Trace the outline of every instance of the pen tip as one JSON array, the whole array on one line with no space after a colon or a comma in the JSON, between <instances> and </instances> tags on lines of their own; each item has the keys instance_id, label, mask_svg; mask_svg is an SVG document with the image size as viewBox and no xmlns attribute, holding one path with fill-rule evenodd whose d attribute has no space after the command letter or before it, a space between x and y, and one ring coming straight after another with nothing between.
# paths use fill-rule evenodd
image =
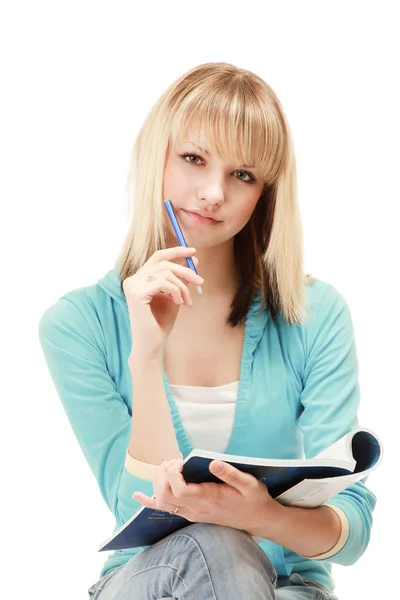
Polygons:
<instances>
[{"instance_id":1,"label":"pen tip","mask_svg":"<svg viewBox=\"0 0 400 600\"><path fill-rule=\"evenodd\" d=\"M197 284L196 288L199 295L202 295L202 291L203 291L201 287L202 286L198 286Z\"/></svg>"}]
</instances>

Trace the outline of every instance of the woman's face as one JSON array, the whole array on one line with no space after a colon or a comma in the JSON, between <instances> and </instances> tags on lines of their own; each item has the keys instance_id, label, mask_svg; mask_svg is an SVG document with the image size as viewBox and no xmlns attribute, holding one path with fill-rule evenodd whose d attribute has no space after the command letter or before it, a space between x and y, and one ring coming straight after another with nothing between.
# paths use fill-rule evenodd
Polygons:
<instances>
[{"instance_id":1,"label":"woman's face","mask_svg":"<svg viewBox=\"0 0 400 600\"><path fill-rule=\"evenodd\" d=\"M262 192L265 183L257 171L257 165L236 165L230 157L219 158L211 148L199 148L194 135L190 135L178 146L170 145L167 152L163 184L163 200L170 199L189 245L199 248L212 247L234 237L248 222ZM214 220L202 219L190 213L190 211L197 212ZM172 229L166 216L171 233Z\"/></svg>"}]
</instances>

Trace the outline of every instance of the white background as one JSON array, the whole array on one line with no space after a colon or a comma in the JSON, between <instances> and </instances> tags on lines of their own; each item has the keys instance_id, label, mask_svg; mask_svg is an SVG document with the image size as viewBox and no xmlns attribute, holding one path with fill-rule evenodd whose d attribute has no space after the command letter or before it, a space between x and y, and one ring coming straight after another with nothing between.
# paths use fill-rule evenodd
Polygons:
<instances>
[{"instance_id":1,"label":"white background","mask_svg":"<svg viewBox=\"0 0 400 600\"><path fill-rule=\"evenodd\" d=\"M12 598L39 596L42 600L88 598L87 588L97 580L107 554L97 552L98 544L111 534L114 522L70 428L45 365L38 339L38 323L42 312L68 290L94 283L113 266L126 229L124 198L128 161L135 135L153 103L173 80L198 63L223 60L254 71L271 85L282 102L292 130L298 160L299 192L306 244L306 271L334 285L347 299L353 316L359 360L362 401L359 424L374 429L385 443L385 456L381 467L369 477L369 486L378 496L371 542L363 557L352 567L333 566L340 600L394 597L398 566L399 513L396 499L390 501L390 474L397 474L395 436L399 397L399 300L398 169L399 158L398 25L394 15L397 2L172 2L9 2L0 12L0 37L2 64L1 152L2 366L2 506L2 587L12 587Z\"/></svg>"}]
</instances>

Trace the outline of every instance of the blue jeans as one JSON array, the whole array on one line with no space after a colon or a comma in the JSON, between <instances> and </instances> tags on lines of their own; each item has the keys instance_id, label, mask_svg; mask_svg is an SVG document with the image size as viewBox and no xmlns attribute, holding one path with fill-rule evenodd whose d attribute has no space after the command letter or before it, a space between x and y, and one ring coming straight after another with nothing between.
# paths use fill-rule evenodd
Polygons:
<instances>
[{"instance_id":1,"label":"blue jeans","mask_svg":"<svg viewBox=\"0 0 400 600\"><path fill-rule=\"evenodd\" d=\"M88 589L90 600L152 600L170 597L182 600L338 600L331 590L318 582L304 579L295 573L289 576L277 576L275 569L265 553L247 532L237 529L204 523L195 523L172 534L133 557L123 565L111 570Z\"/></svg>"}]
</instances>

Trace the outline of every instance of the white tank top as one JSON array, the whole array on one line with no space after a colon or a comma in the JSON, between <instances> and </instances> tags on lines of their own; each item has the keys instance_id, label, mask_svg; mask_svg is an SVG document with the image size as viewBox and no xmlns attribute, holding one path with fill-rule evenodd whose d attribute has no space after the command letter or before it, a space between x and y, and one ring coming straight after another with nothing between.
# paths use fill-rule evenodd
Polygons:
<instances>
[{"instance_id":1,"label":"white tank top","mask_svg":"<svg viewBox=\"0 0 400 600\"><path fill-rule=\"evenodd\" d=\"M169 385L176 404L184 427L192 447L217 452L223 453L228 444L233 427L239 381L224 385L212 387Z\"/></svg>"}]
</instances>

